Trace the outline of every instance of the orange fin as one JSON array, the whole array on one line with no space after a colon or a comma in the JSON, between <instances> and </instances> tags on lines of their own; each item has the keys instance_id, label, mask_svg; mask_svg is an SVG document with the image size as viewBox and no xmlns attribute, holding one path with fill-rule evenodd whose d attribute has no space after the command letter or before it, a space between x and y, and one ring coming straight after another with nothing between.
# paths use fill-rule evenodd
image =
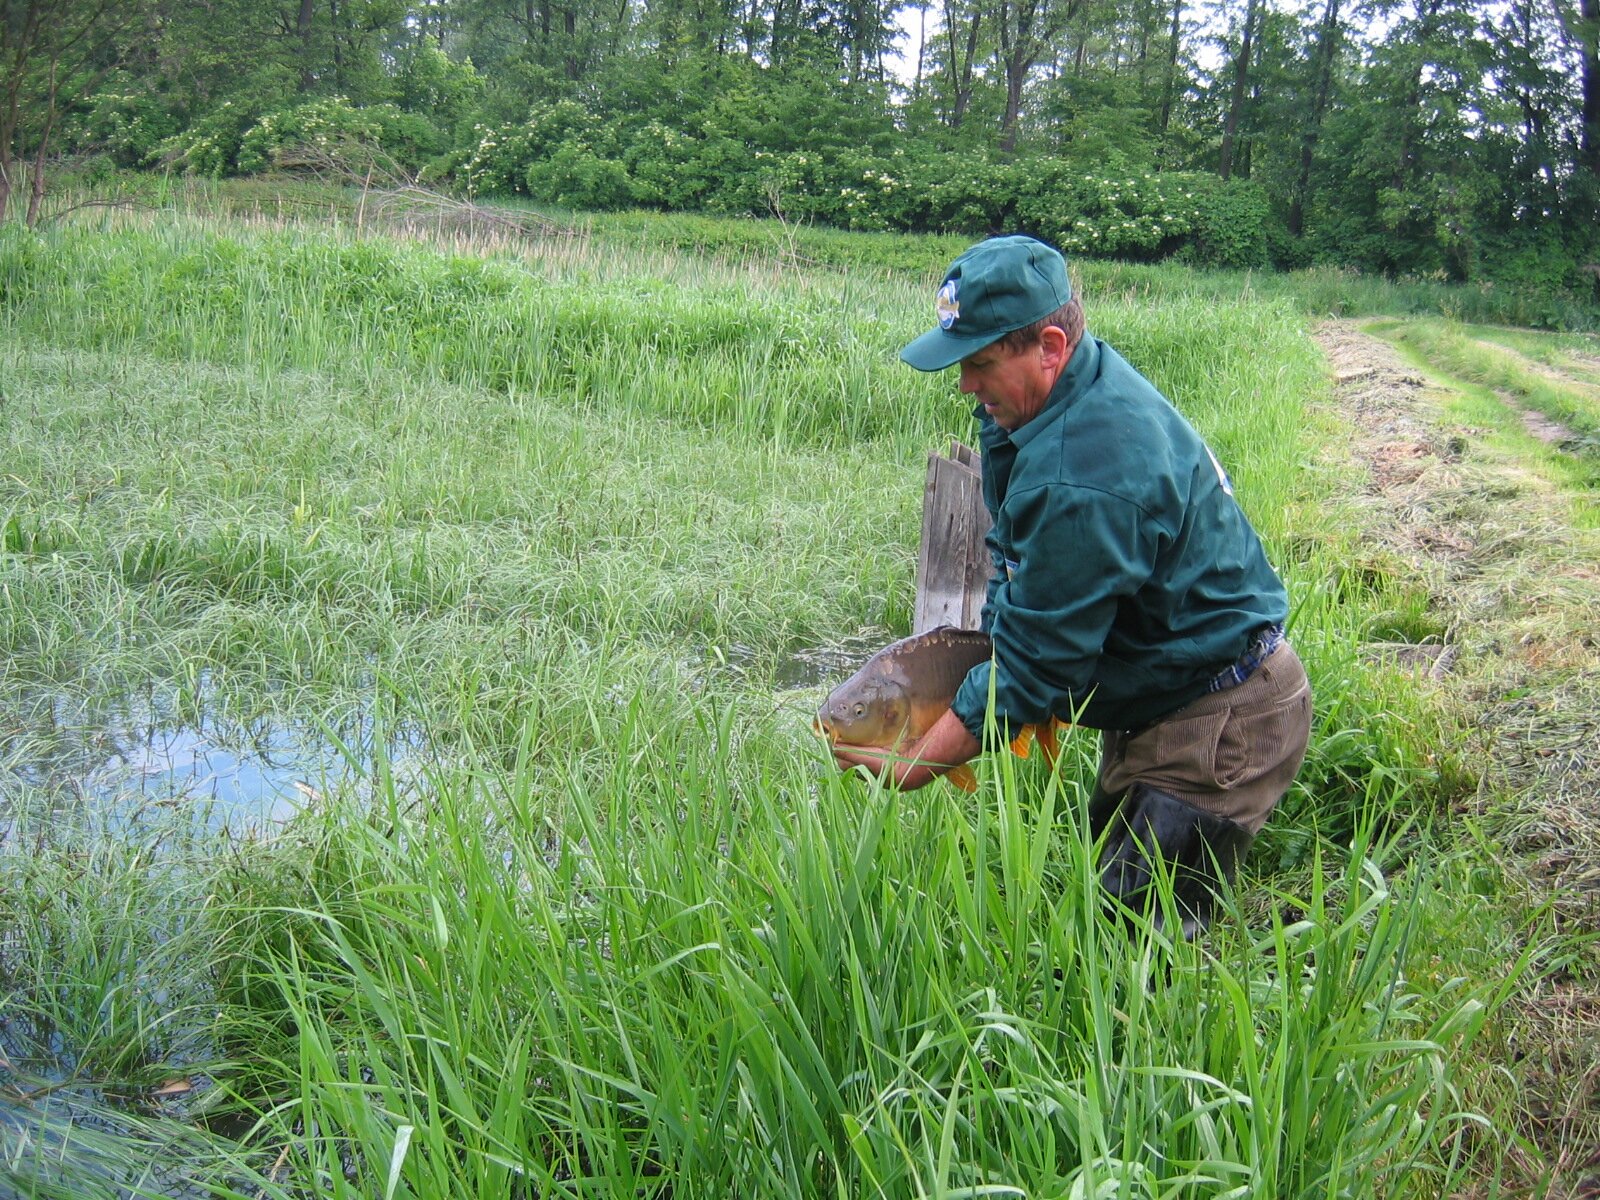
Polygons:
<instances>
[{"instance_id":1,"label":"orange fin","mask_svg":"<svg viewBox=\"0 0 1600 1200\"><path fill-rule=\"evenodd\" d=\"M977 779L971 767L961 764L945 774L944 778L962 790L969 793L976 793L978 786Z\"/></svg>"},{"instance_id":2,"label":"orange fin","mask_svg":"<svg viewBox=\"0 0 1600 1200\"><path fill-rule=\"evenodd\" d=\"M1042 726L1038 735L1038 740L1042 754L1047 764L1052 767L1056 765L1060 752L1058 737L1063 725L1058 719L1053 717Z\"/></svg>"},{"instance_id":3,"label":"orange fin","mask_svg":"<svg viewBox=\"0 0 1600 1200\"><path fill-rule=\"evenodd\" d=\"M1010 748L1012 753L1021 758L1029 758L1030 746L1036 735L1037 727L1030 725L1023 727L1019 733L1010 741Z\"/></svg>"}]
</instances>

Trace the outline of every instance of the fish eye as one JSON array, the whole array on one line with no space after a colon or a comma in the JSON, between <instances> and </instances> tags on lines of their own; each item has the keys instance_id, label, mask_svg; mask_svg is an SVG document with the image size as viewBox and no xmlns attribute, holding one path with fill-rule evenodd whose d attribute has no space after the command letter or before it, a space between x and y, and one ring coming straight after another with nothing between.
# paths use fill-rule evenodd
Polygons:
<instances>
[{"instance_id":1,"label":"fish eye","mask_svg":"<svg viewBox=\"0 0 1600 1200\"><path fill-rule=\"evenodd\" d=\"M865 705L858 701L854 706L854 712L855 716L860 717L864 715L865 711Z\"/></svg>"}]
</instances>

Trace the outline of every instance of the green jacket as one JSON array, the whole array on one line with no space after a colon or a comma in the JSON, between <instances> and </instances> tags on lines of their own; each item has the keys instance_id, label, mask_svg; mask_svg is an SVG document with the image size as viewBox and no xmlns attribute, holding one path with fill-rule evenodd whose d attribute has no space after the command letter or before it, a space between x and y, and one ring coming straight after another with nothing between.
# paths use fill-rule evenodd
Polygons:
<instances>
[{"instance_id":1,"label":"green jacket","mask_svg":"<svg viewBox=\"0 0 1600 1200\"><path fill-rule=\"evenodd\" d=\"M1254 631L1287 618L1287 596L1221 467L1201 438L1168 401L1112 348L1085 334L1039 414L1010 435L979 409L984 497L995 522L987 540L994 565L982 625L993 636L994 660L969 672L952 707L980 742L992 683L997 719L1013 729L1054 716L1102 729L1138 729L1205 693L1209 679L1243 654Z\"/></svg>"}]
</instances>

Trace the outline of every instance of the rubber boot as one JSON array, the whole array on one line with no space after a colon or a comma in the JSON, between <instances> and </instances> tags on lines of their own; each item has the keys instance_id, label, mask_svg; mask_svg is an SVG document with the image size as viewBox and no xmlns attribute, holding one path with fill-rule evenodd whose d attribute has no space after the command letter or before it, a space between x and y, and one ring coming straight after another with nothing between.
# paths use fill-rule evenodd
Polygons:
<instances>
[{"instance_id":1,"label":"rubber boot","mask_svg":"<svg viewBox=\"0 0 1600 1200\"><path fill-rule=\"evenodd\" d=\"M1158 855L1174 876L1174 895L1183 919L1183 935L1190 938L1211 921L1218 889L1232 880L1254 836L1244 828L1148 785L1136 782L1129 789L1116 816L1100 859L1102 883L1108 894L1137 912L1148 902L1153 873L1150 855Z\"/></svg>"},{"instance_id":2,"label":"rubber boot","mask_svg":"<svg viewBox=\"0 0 1600 1200\"><path fill-rule=\"evenodd\" d=\"M1087 805L1088 829L1090 841L1098 841L1120 809L1125 795L1105 792L1097 783L1092 792Z\"/></svg>"}]
</instances>

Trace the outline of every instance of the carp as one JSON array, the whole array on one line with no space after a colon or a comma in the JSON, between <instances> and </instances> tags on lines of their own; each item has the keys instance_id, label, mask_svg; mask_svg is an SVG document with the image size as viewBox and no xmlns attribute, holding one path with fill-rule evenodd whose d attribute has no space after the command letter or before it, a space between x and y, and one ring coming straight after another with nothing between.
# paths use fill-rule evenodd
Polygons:
<instances>
[{"instance_id":1,"label":"carp","mask_svg":"<svg viewBox=\"0 0 1600 1200\"><path fill-rule=\"evenodd\" d=\"M949 708L969 670L992 657L992 643L987 633L942 626L895 642L871 656L861 668L832 691L817 713L813 728L835 745L876 747L898 752L922 737ZM1011 750L1024 758L1040 729L1028 725L1012 739ZM976 790L976 779L969 767L959 766L945 776L966 791ZM1060 723L1052 719L1040 744L1051 763L1055 757L1055 733Z\"/></svg>"}]
</instances>

